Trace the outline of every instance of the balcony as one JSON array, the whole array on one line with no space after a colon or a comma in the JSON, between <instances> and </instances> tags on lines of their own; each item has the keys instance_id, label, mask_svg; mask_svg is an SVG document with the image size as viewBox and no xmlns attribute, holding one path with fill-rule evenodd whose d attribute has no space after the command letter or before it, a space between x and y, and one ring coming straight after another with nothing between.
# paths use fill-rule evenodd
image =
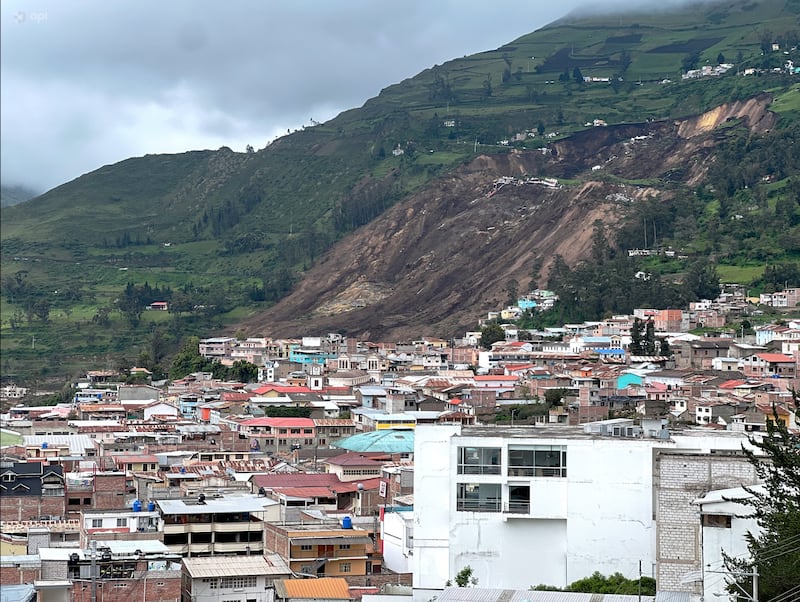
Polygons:
<instances>
[{"instance_id":1,"label":"balcony","mask_svg":"<svg viewBox=\"0 0 800 602\"><path fill-rule=\"evenodd\" d=\"M530 501L509 501L511 502L504 503L502 512L505 514L516 515L530 515Z\"/></svg>"},{"instance_id":2,"label":"balcony","mask_svg":"<svg viewBox=\"0 0 800 602\"><path fill-rule=\"evenodd\" d=\"M243 522L240 521L236 522L217 522L213 523L213 531L218 532L257 532L263 530L263 523L259 522L251 522L253 521Z\"/></svg>"}]
</instances>

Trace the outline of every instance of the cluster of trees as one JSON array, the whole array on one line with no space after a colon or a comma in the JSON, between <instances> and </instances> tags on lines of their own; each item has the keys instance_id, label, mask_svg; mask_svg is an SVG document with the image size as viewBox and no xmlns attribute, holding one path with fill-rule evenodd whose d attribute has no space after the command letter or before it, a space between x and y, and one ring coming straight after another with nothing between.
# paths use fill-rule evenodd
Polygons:
<instances>
[{"instance_id":1,"label":"cluster of trees","mask_svg":"<svg viewBox=\"0 0 800 602\"><path fill-rule=\"evenodd\" d=\"M169 371L169 378L178 379L195 372L211 372L215 379L228 380L247 383L256 381L258 377L258 367L251 363L241 360L235 362L230 366L226 366L213 359L203 357L199 352L199 337L193 336L188 338L181 349L174 358Z\"/></svg>"},{"instance_id":2,"label":"cluster of trees","mask_svg":"<svg viewBox=\"0 0 800 602\"><path fill-rule=\"evenodd\" d=\"M535 591L555 591L610 594L623 595L637 595L656 596L656 580L649 577L642 577L638 579L628 579L618 572L606 576L596 571L590 576L576 581L561 589L553 586L541 585L530 588Z\"/></svg>"},{"instance_id":3,"label":"cluster of trees","mask_svg":"<svg viewBox=\"0 0 800 602\"><path fill-rule=\"evenodd\" d=\"M118 299L116 304L117 308L128 320L131 326L138 326L145 307L156 301L169 301L172 297L172 292L171 288L167 287L162 288L157 285L152 288L147 281L142 285L136 285L130 281Z\"/></svg>"},{"instance_id":4,"label":"cluster of trees","mask_svg":"<svg viewBox=\"0 0 800 602\"><path fill-rule=\"evenodd\" d=\"M747 534L748 558L725 556L725 565L729 575L729 590L731 594L750 596L753 591L753 572L758 574L757 600L800 600L800 436L797 428L791 428L774 410L772 419L767 421L767 431L764 439L750 438L751 449L743 447L743 452L755 469L763 488L746 487L749 496L739 501L750 508L749 516L756 519L759 531ZM798 393L793 391L794 407L798 411Z\"/></svg>"},{"instance_id":5,"label":"cluster of trees","mask_svg":"<svg viewBox=\"0 0 800 602\"><path fill-rule=\"evenodd\" d=\"M715 299L720 291L719 277L715 266L706 259L700 259L689 265L682 279L667 279L657 273L645 272L641 260L619 253L607 243L603 224L596 221L591 258L569 267L561 256L556 256L548 277L548 287L560 297L549 319L562 323L597 319L619 313L630 314L636 307L648 307L659 309L685 307L689 302L705 298Z\"/></svg>"},{"instance_id":6,"label":"cluster of trees","mask_svg":"<svg viewBox=\"0 0 800 602\"><path fill-rule=\"evenodd\" d=\"M657 339L655 335L655 327L652 318L645 321L635 317L631 330L631 342L629 348L630 355L654 355L656 354L667 357L671 355L669 344L666 338Z\"/></svg>"}]
</instances>

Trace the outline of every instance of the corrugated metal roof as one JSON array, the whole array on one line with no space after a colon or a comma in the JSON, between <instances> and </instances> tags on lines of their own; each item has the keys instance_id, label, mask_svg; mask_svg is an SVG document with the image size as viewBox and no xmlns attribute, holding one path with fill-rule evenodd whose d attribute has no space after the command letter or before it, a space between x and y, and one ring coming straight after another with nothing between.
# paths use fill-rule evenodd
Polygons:
<instances>
[{"instance_id":1,"label":"corrugated metal roof","mask_svg":"<svg viewBox=\"0 0 800 602\"><path fill-rule=\"evenodd\" d=\"M439 594L437 602L640 602L654 602L655 598L651 596L626 595L610 594L575 593L543 591L493 589L483 588L469 588L449 587Z\"/></svg>"},{"instance_id":2,"label":"corrugated metal roof","mask_svg":"<svg viewBox=\"0 0 800 602\"><path fill-rule=\"evenodd\" d=\"M292 598L342 600L346 600L351 599L348 583L344 578L330 578L308 579L298 579L275 581L276 594L281 598Z\"/></svg>"},{"instance_id":3,"label":"corrugated metal roof","mask_svg":"<svg viewBox=\"0 0 800 602\"><path fill-rule=\"evenodd\" d=\"M193 558L185 558L183 561L186 568L192 578L202 578L241 575L288 575L290 572L284 561L275 555L271 555L270 561L261 556L238 556L234 557L220 556Z\"/></svg>"},{"instance_id":4,"label":"corrugated metal roof","mask_svg":"<svg viewBox=\"0 0 800 602\"><path fill-rule=\"evenodd\" d=\"M15 585L5 584L0 590L0 602L29 602L36 599L36 592L34 586L29 584Z\"/></svg>"}]
</instances>

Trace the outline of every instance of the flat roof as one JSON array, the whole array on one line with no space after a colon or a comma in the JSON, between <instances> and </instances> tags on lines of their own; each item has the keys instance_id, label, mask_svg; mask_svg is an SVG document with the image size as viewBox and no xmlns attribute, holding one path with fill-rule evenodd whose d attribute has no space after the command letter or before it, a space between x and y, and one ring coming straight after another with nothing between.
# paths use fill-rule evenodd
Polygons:
<instances>
[{"instance_id":1,"label":"flat roof","mask_svg":"<svg viewBox=\"0 0 800 602\"><path fill-rule=\"evenodd\" d=\"M278 505L276 501L265 497L253 496L230 496L223 498L206 498L205 504L198 504L196 499L188 502L183 500L155 500L163 514L197 514L220 513L253 512L262 512L271 506Z\"/></svg>"}]
</instances>

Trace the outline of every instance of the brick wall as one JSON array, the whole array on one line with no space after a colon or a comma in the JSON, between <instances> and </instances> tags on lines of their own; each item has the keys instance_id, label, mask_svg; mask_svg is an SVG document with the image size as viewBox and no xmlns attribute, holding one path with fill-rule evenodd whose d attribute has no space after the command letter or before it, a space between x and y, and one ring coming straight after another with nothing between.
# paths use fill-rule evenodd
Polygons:
<instances>
[{"instance_id":1,"label":"brick wall","mask_svg":"<svg viewBox=\"0 0 800 602\"><path fill-rule=\"evenodd\" d=\"M339 575L345 578L350 586L365 586L380 587L386 584L398 584L411 586L412 582L413 574L409 573L382 573L378 574L374 574L355 576Z\"/></svg>"},{"instance_id":2,"label":"brick wall","mask_svg":"<svg viewBox=\"0 0 800 602\"><path fill-rule=\"evenodd\" d=\"M689 592L702 595L701 582L682 583L687 574L701 570L702 558L700 508L691 502L709 491L753 484L757 482L754 469L742 455L720 455L696 454L663 450L656 453L654 472L655 494L657 581L659 590Z\"/></svg>"},{"instance_id":3,"label":"brick wall","mask_svg":"<svg viewBox=\"0 0 800 602\"><path fill-rule=\"evenodd\" d=\"M124 473L101 473L94 476L94 483L95 491L93 497L92 509L97 510L107 510L126 509L125 499L126 477Z\"/></svg>"},{"instance_id":4,"label":"brick wall","mask_svg":"<svg viewBox=\"0 0 800 602\"><path fill-rule=\"evenodd\" d=\"M98 581L98 590L97 599L106 602L129 602L133 600L148 602L163 602L181 599L181 579L179 571L167 571L165 572L147 572L147 579L111 579ZM76 602L91 602L92 596L91 582L82 581L73 583L71 601Z\"/></svg>"},{"instance_id":5,"label":"brick wall","mask_svg":"<svg viewBox=\"0 0 800 602\"><path fill-rule=\"evenodd\" d=\"M43 516L49 516L64 517L65 513L65 498L62 496L43 497L33 496L14 496L5 494L0 497L0 515L4 521L36 520Z\"/></svg>"},{"instance_id":6,"label":"brick wall","mask_svg":"<svg viewBox=\"0 0 800 602\"><path fill-rule=\"evenodd\" d=\"M0 567L0 586L5 585L13 585L30 584L39 579L39 569L15 565L8 566L5 564Z\"/></svg>"}]
</instances>

